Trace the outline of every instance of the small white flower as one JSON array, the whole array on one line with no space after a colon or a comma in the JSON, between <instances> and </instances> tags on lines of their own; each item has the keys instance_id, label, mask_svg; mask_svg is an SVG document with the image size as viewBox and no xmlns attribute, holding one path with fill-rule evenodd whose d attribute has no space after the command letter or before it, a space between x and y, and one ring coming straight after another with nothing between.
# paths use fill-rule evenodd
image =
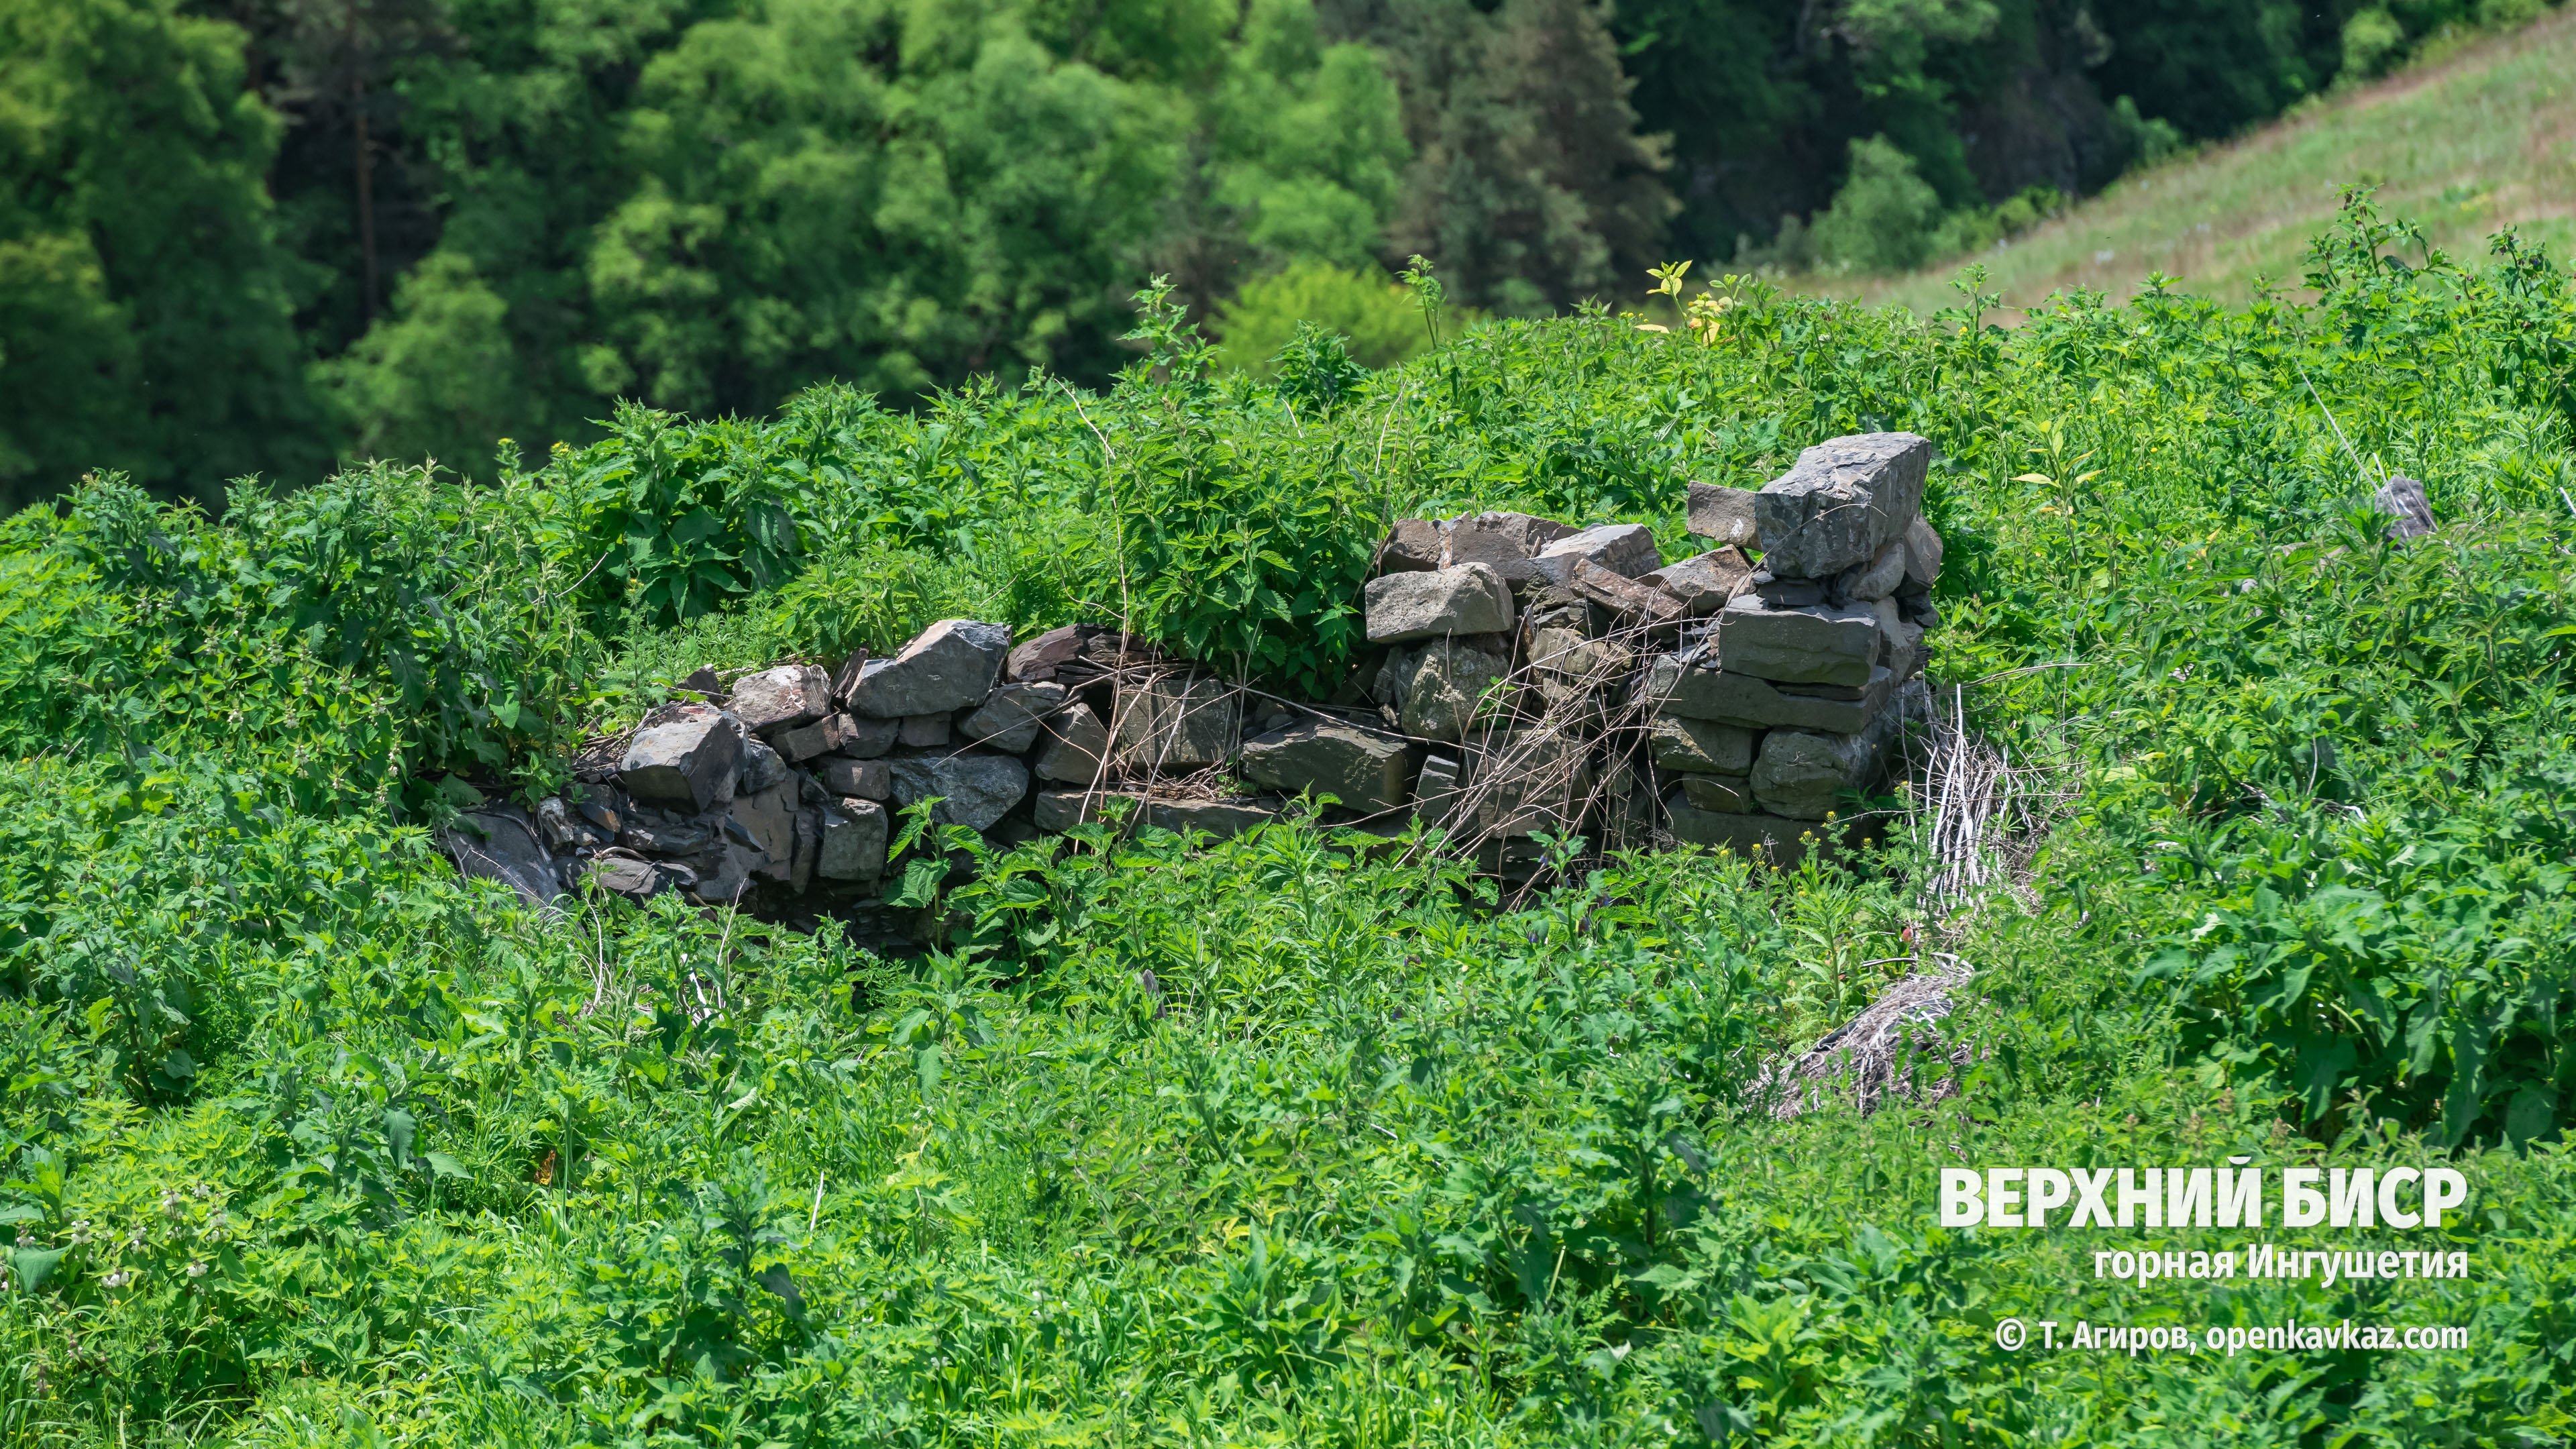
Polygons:
<instances>
[{"instance_id":1,"label":"small white flower","mask_svg":"<svg viewBox=\"0 0 2576 1449\"><path fill-rule=\"evenodd\" d=\"M103 1286L110 1289L119 1289L132 1279L133 1274L123 1271L116 1271L105 1275L102 1280Z\"/></svg>"},{"instance_id":2,"label":"small white flower","mask_svg":"<svg viewBox=\"0 0 2576 1449\"><path fill-rule=\"evenodd\" d=\"M190 1278L202 1278L207 1271L207 1265L202 1262L191 1262L187 1267L186 1272Z\"/></svg>"}]
</instances>

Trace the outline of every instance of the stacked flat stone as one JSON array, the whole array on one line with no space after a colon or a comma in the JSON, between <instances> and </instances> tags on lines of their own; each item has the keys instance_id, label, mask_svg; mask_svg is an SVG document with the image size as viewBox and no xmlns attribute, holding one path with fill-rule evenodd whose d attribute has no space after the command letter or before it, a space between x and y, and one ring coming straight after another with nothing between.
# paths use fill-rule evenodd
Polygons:
<instances>
[{"instance_id":1,"label":"stacked flat stone","mask_svg":"<svg viewBox=\"0 0 2576 1449\"><path fill-rule=\"evenodd\" d=\"M1759 493L1691 484L1687 519L1707 550L1665 565L1649 529L1615 522L1580 528L1518 512L1397 523L1361 598L1369 656L1331 703L1248 707L1246 691L1128 634L1079 624L1015 642L1007 625L954 618L934 624L889 658L854 655L835 671L789 662L722 683L705 669L626 740L576 764L576 787L525 812L451 781L468 817L448 842L459 865L543 901L583 882L638 898L671 889L700 904L820 894L828 902L872 893L885 873L892 811L936 799L931 819L1009 844L1097 819L1120 798L1144 824L1227 836L1276 817L1290 796L1311 795L1344 822L1394 830L1417 818L1482 842L1490 866L1535 863L1539 833L1601 831L1631 843L1644 831L1787 857L1810 825L1885 776L1904 716L1925 703L1919 672L1942 544L1918 513L1931 445L1913 434L1871 434L1821 443ZM1650 723L1646 759L1622 743L1641 697Z\"/></svg>"},{"instance_id":2,"label":"stacked flat stone","mask_svg":"<svg viewBox=\"0 0 2576 1449\"><path fill-rule=\"evenodd\" d=\"M1806 450L1788 472L1755 493L1693 485L1692 527L1739 538L1748 528L1761 551L1760 567L1696 637L1652 662L1647 679L1656 767L1671 783L1663 804L1674 836L1684 841L1738 847L1789 840L1837 809L1846 792L1873 788L1886 777L1905 717L1925 711L1923 632L1939 618L1928 593L1940 569L1941 541L1919 512L1932 446L1921 436L1895 432L1839 438Z\"/></svg>"}]
</instances>

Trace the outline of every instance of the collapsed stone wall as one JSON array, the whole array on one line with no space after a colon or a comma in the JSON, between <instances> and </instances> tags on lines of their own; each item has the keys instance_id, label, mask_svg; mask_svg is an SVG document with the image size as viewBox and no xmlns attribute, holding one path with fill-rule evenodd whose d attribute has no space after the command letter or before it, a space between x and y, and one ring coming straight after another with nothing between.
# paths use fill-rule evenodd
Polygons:
<instances>
[{"instance_id":1,"label":"collapsed stone wall","mask_svg":"<svg viewBox=\"0 0 2576 1449\"><path fill-rule=\"evenodd\" d=\"M1419 818L1489 871L1524 879L1542 860L1541 834L1578 834L1611 845L1713 844L1786 862L1847 792L1877 786L1892 768L1904 722L1929 707L1920 675L1943 545L1919 512L1931 445L1902 432L1838 438L1812 448L1759 492L1689 484L1688 529L1708 550L1666 565L1648 529L1619 523L1582 529L1514 512L1399 521L1382 544L1361 600L1369 648L1336 696L1320 703L1269 696L1116 630L1077 624L1016 642L1007 625L959 619L936 623L892 657L784 664L725 680L703 669L629 735L596 740L574 764L576 787L525 812L457 786L466 812L446 841L459 866L543 901L587 883L639 899L670 889L699 904L754 901L824 910L876 896L886 865L893 810L935 797L934 819L1010 845L1116 812L1140 823L1228 836L1275 817L1299 794L1334 797L1326 817L1393 836Z\"/></svg>"}]
</instances>

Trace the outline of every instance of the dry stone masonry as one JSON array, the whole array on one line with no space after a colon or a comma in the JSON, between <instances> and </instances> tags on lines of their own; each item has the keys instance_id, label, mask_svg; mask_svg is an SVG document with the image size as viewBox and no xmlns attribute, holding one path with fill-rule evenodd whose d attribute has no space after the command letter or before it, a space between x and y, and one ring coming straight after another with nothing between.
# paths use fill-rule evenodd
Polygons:
<instances>
[{"instance_id":1,"label":"dry stone masonry","mask_svg":"<svg viewBox=\"0 0 2576 1449\"><path fill-rule=\"evenodd\" d=\"M575 763L575 786L528 813L447 781L465 812L447 844L460 865L541 901L583 884L640 899L670 889L701 905L755 899L827 909L878 894L898 809L933 800L932 818L1008 845L1106 818L1225 837L1271 820L1302 795L1344 822L1393 837L1419 818L1491 871L1523 877L1544 857L1543 834L1630 845L1690 843L1793 859L1817 824L1884 780L1927 696L1920 678L1943 545L1920 511L1931 445L1900 432L1840 438L1807 449L1788 472L1757 492L1691 483L1685 517L1706 550L1666 563L1649 529L1627 523L1581 528L1516 512L1396 522L1360 598L1369 649L1330 703L1271 698L1116 630L1078 624L1017 640L1005 624L956 619L936 623L890 658L783 664L725 681L703 669L626 738L599 741Z\"/></svg>"}]
</instances>

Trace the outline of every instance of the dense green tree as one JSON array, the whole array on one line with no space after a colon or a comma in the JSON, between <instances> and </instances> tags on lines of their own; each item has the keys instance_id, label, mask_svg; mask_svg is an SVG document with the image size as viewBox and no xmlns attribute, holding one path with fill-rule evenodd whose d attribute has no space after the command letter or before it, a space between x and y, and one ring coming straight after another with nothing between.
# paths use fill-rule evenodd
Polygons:
<instances>
[{"instance_id":1,"label":"dense green tree","mask_svg":"<svg viewBox=\"0 0 2576 1449\"><path fill-rule=\"evenodd\" d=\"M291 322L291 260L276 248L262 178L277 148L277 119L246 88L241 31L178 13L172 0L0 0L0 400L0 505L55 495L92 467L113 467L160 485L211 494L226 479L258 472L303 479L328 453L326 417L307 385L304 348Z\"/></svg>"}]
</instances>

